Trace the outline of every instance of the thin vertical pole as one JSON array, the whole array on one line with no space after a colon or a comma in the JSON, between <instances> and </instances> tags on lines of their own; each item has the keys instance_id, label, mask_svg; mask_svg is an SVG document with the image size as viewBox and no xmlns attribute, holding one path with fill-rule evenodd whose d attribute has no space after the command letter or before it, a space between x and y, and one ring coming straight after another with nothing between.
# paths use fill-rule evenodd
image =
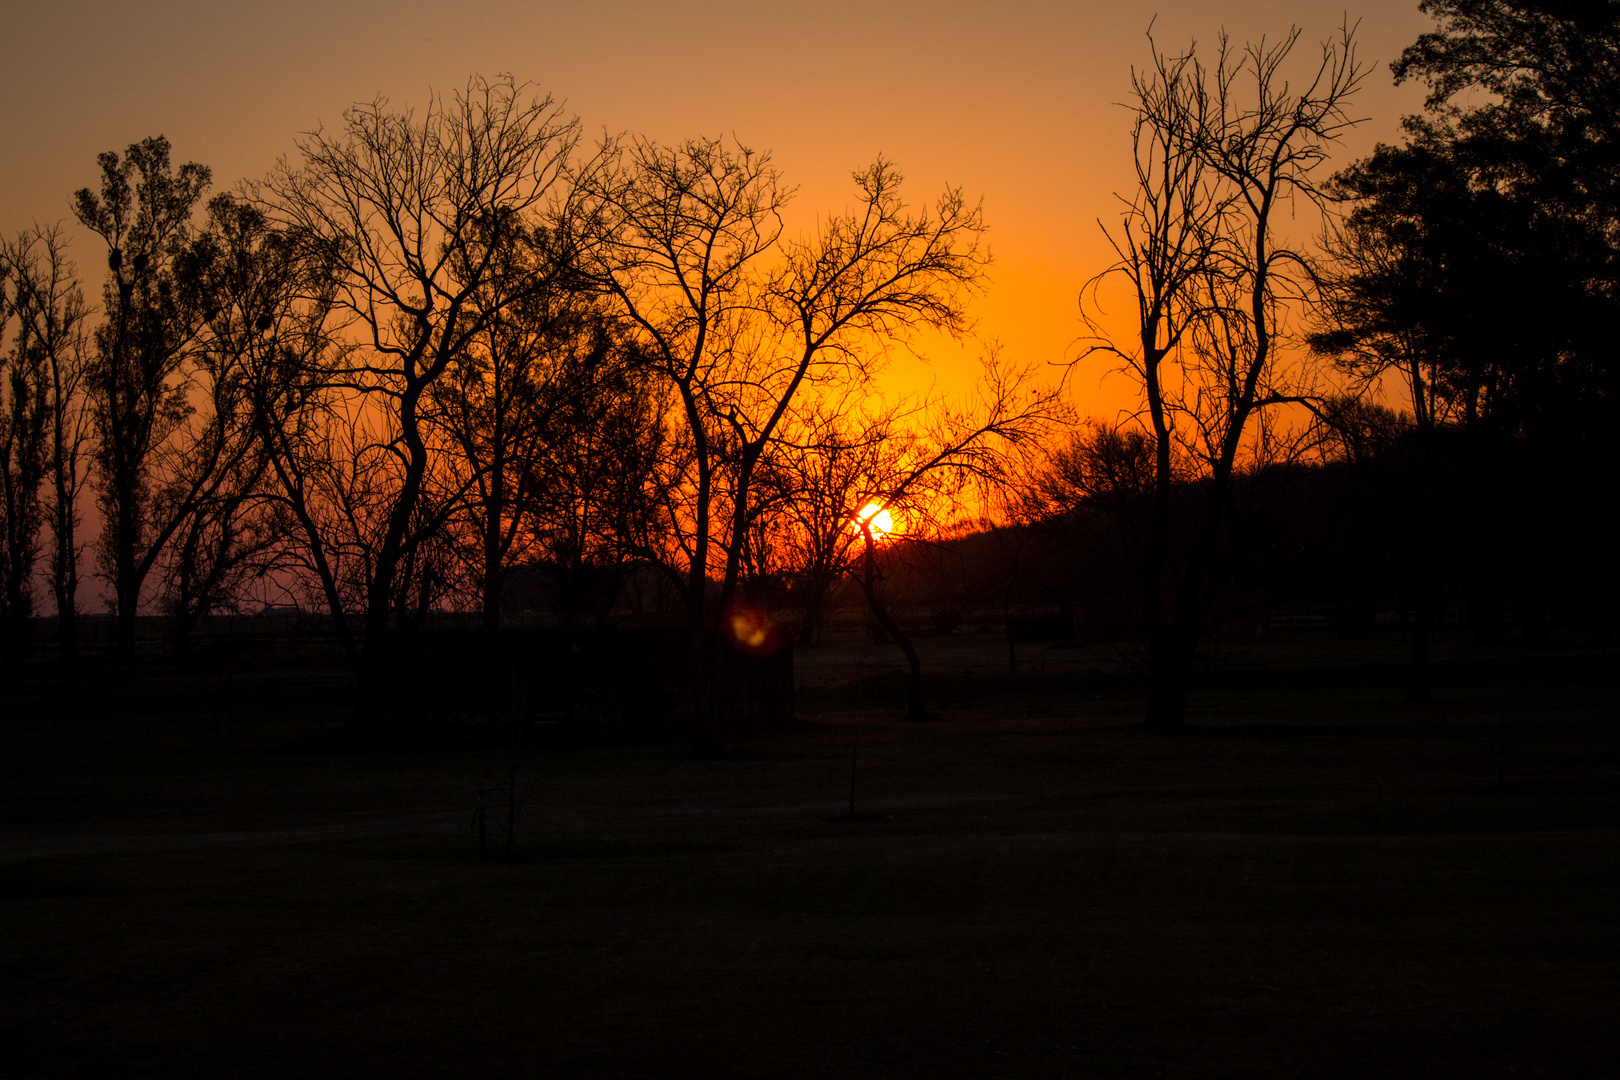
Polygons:
<instances>
[{"instance_id":1,"label":"thin vertical pole","mask_svg":"<svg viewBox=\"0 0 1620 1080\"><path fill-rule=\"evenodd\" d=\"M856 811L856 788L859 736L859 732L863 716L863 688L861 676L864 665L858 662L856 684L856 709L853 730L849 805L849 816L853 821Z\"/></svg>"}]
</instances>

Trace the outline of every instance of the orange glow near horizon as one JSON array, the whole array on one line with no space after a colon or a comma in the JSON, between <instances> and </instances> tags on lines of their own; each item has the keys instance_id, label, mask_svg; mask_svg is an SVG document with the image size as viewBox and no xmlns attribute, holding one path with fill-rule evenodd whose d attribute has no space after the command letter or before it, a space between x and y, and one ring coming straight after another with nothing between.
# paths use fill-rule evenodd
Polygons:
<instances>
[{"instance_id":1,"label":"orange glow near horizon","mask_svg":"<svg viewBox=\"0 0 1620 1080\"><path fill-rule=\"evenodd\" d=\"M1209 51L1222 31L1238 44L1302 28L1296 60L1308 68L1315 42L1332 35L1346 17L1342 2L1253 0L1216 7L1187 0L1165 0L1151 9L1032 0L992 14L981 5L897 0L846 7L725 0L686 6L631 0L619 5L485 4L443 19L442 6L406 0L388 6L288 0L269 21L257 5L204 5L164 0L145 5L81 0L72 4L11 5L0 72L13 154L0 174L0 235L13 236L33 223L65 221L87 301L101 295L105 247L71 218L71 193L98 182L97 155L159 133L170 140L175 165L194 160L213 169L211 196L263 177L306 131L336 131L352 104L380 99L420 115L429 94L450 95L475 73L509 72L583 121L585 156L603 139L630 132L669 147L692 137L727 135L769 157L795 195L781 222L788 238L815 236L828 218L857 204L850 173L883 156L906 175L901 193L911 211L932 213L941 192L958 185L970 206L982 200L993 262L967 309L967 333L958 338L926 327L872 345L874 378L864 391L890 403L972 397L987 350L1066 381L1069 403L1079 416L1117 423L1140 408L1139 390L1108 355L1095 352L1077 300L1084 285L1118 257L1103 236L1133 183L1128 102L1133 71L1151 59L1153 43L1172 52L1197 39ZM1401 137L1400 117L1420 111L1426 89L1417 79L1395 87L1385 65L1434 24L1413 0L1364 0L1350 14L1370 75L1352 110L1367 119L1334 150L1333 169ZM1094 317L1107 337L1130 342L1134 304L1106 290ZM946 507L900 513L902 531L924 532ZM79 595L90 610L111 602L87 573ZM1288 226L1303 243L1316 227L1303 213ZM893 514L871 530L881 542L893 532ZM87 538L100 526L92 507L83 524Z\"/></svg>"}]
</instances>

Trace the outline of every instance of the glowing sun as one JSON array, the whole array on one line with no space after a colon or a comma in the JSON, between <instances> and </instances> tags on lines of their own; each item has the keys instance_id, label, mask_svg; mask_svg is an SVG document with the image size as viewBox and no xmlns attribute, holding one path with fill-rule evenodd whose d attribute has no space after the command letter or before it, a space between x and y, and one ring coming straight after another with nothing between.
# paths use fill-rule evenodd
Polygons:
<instances>
[{"instance_id":1,"label":"glowing sun","mask_svg":"<svg viewBox=\"0 0 1620 1080\"><path fill-rule=\"evenodd\" d=\"M880 539L889 534L893 531L893 521L891 513L876 503L870 503L862 509L858 515L859 521L869 523L874 539Z\"/></svg>"}]
</instances>

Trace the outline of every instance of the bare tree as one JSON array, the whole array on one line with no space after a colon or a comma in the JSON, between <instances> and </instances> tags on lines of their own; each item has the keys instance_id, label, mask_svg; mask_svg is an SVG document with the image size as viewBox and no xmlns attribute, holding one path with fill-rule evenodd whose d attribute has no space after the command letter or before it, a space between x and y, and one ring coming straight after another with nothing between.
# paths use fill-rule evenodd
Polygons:
<instances>
[{"instance_id":1,"label":"bare tree","mask_svg":"<svg viewBox=\"0 0 1620 1080\"><path fill-rule=\"evenodd\" d=\"M584 354L573 358L554 392L542 451L526 464L540 557L551 573L566 626L573 630L588 615L599 627L607 617L628 572L669 539L657 473L664 458L664 423L669 403L651 383L636 350L612 334L580 342Z\"/></svg>"},{"instance_id":2,"label":"bare tree","mask_svg":"<svg viewBox=\"0 0 1620 1080\"><path fill-rule=\"evenodd\" d=\"M749 360L746 333L755 323L762 269L782 236L781 210L788 196L767 156L712 140L698 140L670 149L642 140L605 147L606 168L582 178L581 218L572 225L580 243L581 272L612 300L641 335L649 361L677 398L682 453L669 455L663 464L671 475L663 487L674 533L657 562L682 585L697 650L703 655L705 604L714 559L716 503L720 496L725 414L738 372Z\"/></svg>"},{"instance_id":3,"label":"bare tree","mask_svg":"<svg viewBox=\"0 0 1620 1080\"><path fill-rule=\"evenodd\" d=\"M549 390L560 365L553 363L572 306L564 289L535 289L514 304L500 284L524 273L555 280L557 255L545 229L530 230L515 220L502 236L488 237L501 270L490 286L472 294L474 307L491 307L481 329L453 359L445 378L431 386L429 422L439 428L447 445L456 448L448 467L464 473L468 500L463 511L466 557L481 607L484 629L493 630L499 627L504 572L513 553L521 554L532 536L530 475L524 465L543 444Z\"/></svg>"},{"instance_id":4,"label":"bare tree","mask_svg":"<svg viewBox=\"0 0 1620 1080\"><path fill-rule=\"evenodd\" d=\"M1007 505L1042 445L1055 429L1069 421L1069 411L1062 401L1062 385L1034 386L1034 369L1002 365L993 354L985 359L983 376L968 400L957 404L937 400L923 409L915 432L905 439L905 449L856 517L863 543L859 582L872 614L905 655L909 670L907 719L922 720L932 717L924 706L920 656L906 634L887 611L877 587L876 555L872 524L878 513L892 509L903 511L914 539L928 540L966 524L988 525L996 504ZM978 518L961 513L964 505L977 503Z\"/></svg>"},{"instance_id":5,"label":"bare tree","mask_svg":"<svg viewBox=\"0 0 1620 1080\"><path fill-rule=\"evenodd\" d=\"M85 447L90 434L81 385L87 360L87 320L89 312L73 267L66 254L66 239L60 226L36 226L0 249L0 261L10 267L13 310L18 326L18 348L27 340L43 367L41 388L46 410L46 468L50 491L43 510L53 536L48 573L55 602L59 649L70 664L76 655L76 599L80 550L78 499L87 479Z\"/></svg>"},{"instance_id":6,"label":"bare tree","mask_svg":"<svg viewBox=\"0 0 1620 1080\"><path fill-rule=\"evenodd\" d=\"M98 158L102 174L99 194L86 187L75 193L73 207L79 222L102 238L107 247L109 276L103 291L104 320L94 333L94 359L83 382L91 407L97 500L104 521L98 550L104 573L113 589L119 651L131 652L144 582L179 522L166 509L188 507L187 485L208 485L210 470L189 450L191 441L212 439L211 417L197 418L189 396L191 381L187 367L201 318L201 298L179 271L194 233L192 214L211 177L208 169L194 162L172 169L167 139L152 137L130 146L123 159L109 151ZM184 477L165 475L163 457L193 459L188 464L203 466ZM166 492L167 508L158 507L158 486L173 483L178 489Z\"/></svg>"},{"instance_id":7,"label":"bare tree","mask_svg":"<svg viewBox=\"0 0 1620 1080\"><path fill-rule=\"evenodd\" d=\"M200 319L188 356L187 405L207 419L176 452L164 455L166 474L155 503L174 524L171 539L155 565L162 579L161 607L169 615L172 645L183 650L197 621L211 610L239 610L286 530L284 507L272 503L265 490L269 446L263 429L281 422L266 382L284 382L292 376L285 345L297 272L295 249L286 236L271 229L259 210L231 195L220 195L209 202L206 224L190 244L180 268L180 279L197 296Z\"/></svg>"},{"instance_id":8,"label":"bare tree","mask_svg":"<svg viewBox=\"0 0 1620 1080\"><path fill-rule=\"evenodd\" d=\"M837 404L818 401L791 420L769 460L765 483L770 493L763 503L750 551L763 574L775 570L791 581L791 599L799 619L799 639L806 644L818 643L833 597L847 572L860 535L857 518L890 470L887 460L896 448L895 429L903 418L903 411L892 407L857 413L839 408Z\"/></svg>"},{"instance_id":9,"label":"bare tree","mask_svg":"<svg viewBox=\"0 0 1620 1080\"><path fill-rule=\"evenodd\" d=\"M508 267L500 276L527 275L533 288L515 304L485 289L474 296L474 304L501 303L430 395L434 408L430 419L450 453L450 467L467 494L451 528L466 591L476 595L486 630L499 626L504 574L516 561L542 559L560 574L565 598L609 549L608 563L618 564L626 551L623 535L614 531L616 513L631 505L620 498L616 510L599 498L632 476L631 487L639 491L645 472L639 439L651 430L635 421L645 404L638 356L595 296L576 287L568 253L557 232L543 226L513 226L495 257ZM571 626L577 606L564 600L565 614Z\"/></svg>"},{"instance_id":10,"label":"bare tree","mask_svg":"<svg viewBox=\"0 0 1620 1080\"><path fill-rule=\"evenodd\" d=\"M1033 369L1009 366L991 355L973 392L960 402L935 398L896 407L877 406L865 416L850 417L821 402L788 427L773 445L771 456L778 505L773 515L788 568L797 584L804 629L814 635L835 582L847 576L858 585L874 619L905 654L910 674L907 717L925 720L920 656L883 599L877 549L890 540L923 545L953 532L965 523L980 524L994 496L1017 482L1023 462L1067 416L1060 385L1037 386ZM881 514L889 514L895 526L887 536L873 525ZM968 505L977 505L981 513L963 513Z\"/></svg>"},{"instance_id":11,"label":"bare tree","mask_svg":"<svg viewBox=\"0 0 1620 1080\"><path fill-rule=\"evenodd\" d=\"M1222 35L1212 69L1199 61L1195 46L1177 57L1156 53L1151 67L1134 75L1133 142L1137 184L1118 225L1106 231L1120 259L1086 291L1093 302L1105 282L1120 281L1135 299L1138 330L1134 344L1097 346L1120 357L1143 390L1142 412L1155 452L1154 484L1141 585L1148 639L1150 682L1147 723L1155 729L1179 729L1195 652L1215 597L1226 581L1222 546L1234 512L1234 478L1274 456L1279 438L1278 407L1313 403L1316 391L1297 351L1286 348L1292 314L1309 296L1313 280L1310 257L1283 238L1278 217L1298 202L1320 207L1325 200L1317 176L1333 144L1354 122L1344 109L1363 76L1350 28L1323 46L1319 62L1297 91L1283 73L1300 33L1236 50ZM1188 462L1195 478L1197 521L1182 529L1172 520L1178 455ZM1186 544L1172 545L1178 531L1188 535Z\"/></svg>"},{"instance_id":12,"label":"bare tree","mask_svg":"<svg viewBox=\"0 0 1620 1080\"><path fill-rule=\"evenodd\" d=\"M673 149L634 139L605 149L609 165L587 183L587 210L576 223L584 275L613 300L641 337L641 347L676 399L671 464L682 470L664 481L675 533L664 566L683 583L692 634L701 715L711 738L724 737L710 708L723 620L706 629L710 580L718 577L717 599L724 608L738 593L760 465L802 390L835 381L856 390L870 373L884 343L923 325L959 332L965 325L964 303L986 264L981 211L952 188L929 210L911 211L900 196L900 173L884 160L854 174L860 201L854 210L828 219L817 236L786 240L780 215L789 195L766 156L716 140L694 140Z\"/></svg>"},{"instance_id":13,"label":"bare tree","mask_svg":"<svg viewBox=\"0 0 1620 1080\"><path fill-rule=\"evenodd\" d=\"M46 471L49 401L46 361L33 335L33 323L26 318L16 318L23 306L16 297L9 251L0 256L0 332L16 324L10 349L0 353L0 634L0 658L9 663L21 662L29 621L33 611L32 574L38 555L38 539L43 519L40 491Z\"/></svg>"},{"instance_id":14,"label":"bare tree","mask_svg":"<svg viewBox=\"0 0 1620 1080\"><path fill-rule=\"evenodd\" d=\"M439 469L425 415L432 408L431 389L499 314L537 288L533 276L501 259L502 239L544 208L577 141L578 128L549 97L527 98L528 89L506 78L474 78L450 99L434 98L420 117L379 100L349 110L338 133L312 132L299 143L301 162L283 162L255 194L267 217L301 239L332 274L331 312L353 347L328 375L324 393L306 403L305 409L358 421L349 431L324 435L351 445L280 473L288 498L304 502L299 520L306 557L338 622L346 587L330 553L349 547L363 619L362 642L348 646L357 658L386 633L406 576L427 564L423 550L453 512L461 494ZM324 507L312 506L315 473L337 467L347 470L337 485L326 484ZM309 450L295 447L283 455L284 466ZM433 586L422 576L417 593L426 600ZM325 420L308 420L307 431Z\"/></svg>"},{"instance_id":15,"label":"bare tree","mask_svg":"<svg viewBox=\"0 0 1620 1080\"><path fill-rule=\"evenodd\" d=\"M109 279L104 289L105 317L95 331L93 359L84 372L83 385L90 412L97 502L103 518L99 553L104 574L113 587L119 651L127 655L134 649L136 620L153 570L195 567L202 522L218 519L221 506L242 504L236 485L253 482L258 470L245 465L259 448L239 355L209 337L217 305L210 268L219 257L214 238L195 227L194 209L209 181L209 170L192 162L173 170L167 141L158 136L131 146L124 157L101 154L101 193L82 188L74 197L75 216L108 245ZM188 589L200 582L187 571L188 616L177 624L184 627L221 595L216 588Z\"/></svg>"}]
</instances>

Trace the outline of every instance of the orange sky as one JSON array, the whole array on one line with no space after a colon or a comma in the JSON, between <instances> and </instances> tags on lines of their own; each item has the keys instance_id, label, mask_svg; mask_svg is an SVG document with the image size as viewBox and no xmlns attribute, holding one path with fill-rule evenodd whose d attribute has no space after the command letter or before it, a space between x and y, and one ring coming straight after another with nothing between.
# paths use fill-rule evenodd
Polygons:
<instances>
[{"instance_id":1,"label":"orange sky","mask_svg":"<svg viewBox=\"0 0 1620 1080\"><path fill-rule=\"evenodd\" d=\"M382 95L403 106L463 86L469 73L510 72L553 93L593 131L634 131L664 140L723 133L771 153L788 181L801 189L795 205L806 224L849 201L848 172L882 153L904 169L912 199L930 199L948 182L984 199L995 258L992 289L975 306L981 335L999 341L1009 358L1056 365L1076 355L1078 288L1109 261L1096 221L1112 217L1129 168L1126 99L1131 65L1146 60L1149 19L1162 48L1178 49L1195 37L1210 46L1222 24L1239 41L1303 28L1302 60L1337 28L1345 3L1234 2L1225 8L1182 0L1151 6L1085 1L991 4L943 1L685 3L661 0L593 4L486 0L470 8L418 0L176 0L149 3L61 0L51 5L10 3L0 47L4 156L0 160L0 231L67 217L69 193L96 180L94 155L155 133L169 137L177 158L211 165L219 188L266 171L300 131L337 124L346 105ZM1372 70L1356 111L1370 119L1345 148L1343 162L1396 135L1399 115L1419 108L1420 88L1391 88L1386 63L1430 24L1411 0L1377 0L1347 9ZM884 379L886 392L958 387L973 365L960 347L930 341L931 365L897 359ZM1101 363L1075 372L1074 403L1082 413L1109 415L1127 403L1121 387L1100 387ZM86 240L75 251L93 295L99 284L97 255Z\"/></svg>"}]
</instances>

